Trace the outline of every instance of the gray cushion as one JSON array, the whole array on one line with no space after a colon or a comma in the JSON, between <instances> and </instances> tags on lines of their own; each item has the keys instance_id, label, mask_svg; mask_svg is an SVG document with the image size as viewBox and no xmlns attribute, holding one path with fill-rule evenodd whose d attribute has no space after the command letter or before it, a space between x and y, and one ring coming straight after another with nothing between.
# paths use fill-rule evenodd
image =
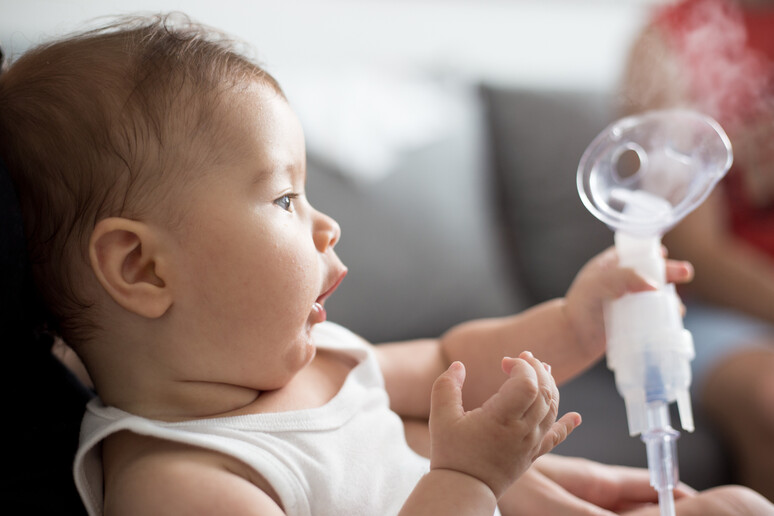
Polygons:
<instances>
[{"instance_id":1,"label":"gray cushion","mask_svg":"<svg viewBox=\"0 0 774 516\"><path fill-rule=\"evenodd\" d=\"M506 231L503 235L511 252L511 259L518 268L520 280L534 302L564 295L576 273L586 261L612 243L612 233L586 210L577 194L575 178L579 160L587 145L611 120L609 97L601 92L525 90L484 86L482 92L488 111L495 172L499 187L497 193Z\"/></svg>"}]
</instances>

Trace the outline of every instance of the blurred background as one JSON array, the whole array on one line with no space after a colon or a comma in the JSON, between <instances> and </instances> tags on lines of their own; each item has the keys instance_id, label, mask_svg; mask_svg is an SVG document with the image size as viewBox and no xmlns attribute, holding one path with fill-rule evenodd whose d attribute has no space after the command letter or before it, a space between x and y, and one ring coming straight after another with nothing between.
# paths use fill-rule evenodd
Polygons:
<instances>
[{"instance_id":1,"label":"blurred background","mask_svg":"<svg viewBox=\"0 0 774 516\"><path fill-rule=\"evenodd\" d=\"M623 53L642 19L641 11L656 0L290 0L217 1L197 0L0 0L0 43L12 53L22 52L29 46L51 37L93 24L93 19L101 16L146 11L182 11L196 19L240 37L255 47L260 58L284 85L286 76L297 68L339 66L386 67L399 70L432 70L457 74L472 79L485 79L500 82L553 86L569 83L581 85L601 85L616 80Z\"/></svg>"}]
</instances>

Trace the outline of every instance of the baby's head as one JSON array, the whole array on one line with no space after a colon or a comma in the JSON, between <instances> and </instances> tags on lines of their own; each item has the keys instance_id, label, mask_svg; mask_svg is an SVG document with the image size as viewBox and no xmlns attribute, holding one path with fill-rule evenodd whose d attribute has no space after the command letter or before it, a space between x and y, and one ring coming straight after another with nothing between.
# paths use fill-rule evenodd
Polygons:
<instances>
[{"instance_id":1,"label":"baby's head","mask_svg":"<svg viewBox=\"0 0 774 516\"><path fill-rule=\"evenodd\" d=\"M271 76L234 50L234 44L217 33L193 24L181 17L158 17L151 19L132 19L31 49L0 75L0 153L19 191L35 280L57 330L73 345L86 338L98 327L92 283L88 282L89 240L97 222L110 217L145 218L154 213L172 222L181 216L179 203L170 202L235 148L226 139L221 110L229 104L231 93L258 83L281 98L280 88Z\"/></svg>"},{"instance_id":2,"label":"baby's head","mask_svg":"<svg viewBox=\"0 0 774 516\"><path fill-rule=\"evenodd\" d=\"M61 335L84 359L103 401L146 414L181 414L180 405L188 406L188 414L214 410L202 399L225 400L225 396L203 397L197 386L237 386L240 394L282 388L316 353L311 329L326 318L323 304L347 272L333 250L340 233L337 223L311 206L305 195L306 165L303 130L274 79L233 50L229 43L196 26L175 24L163 18L126 23L43 46L27 53L0 76L0 157L5 159L19 193L36 283Z\"/></svg>"}]
</instances>

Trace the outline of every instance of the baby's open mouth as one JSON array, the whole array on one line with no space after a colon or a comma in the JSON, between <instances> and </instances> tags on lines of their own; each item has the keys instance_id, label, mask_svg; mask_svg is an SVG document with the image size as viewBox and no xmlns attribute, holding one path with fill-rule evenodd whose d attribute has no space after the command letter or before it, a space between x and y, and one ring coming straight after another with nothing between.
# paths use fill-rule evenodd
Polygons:
<instances>
[{"instance_id":1,"label":"baby's open mouth","mask_svg":"<svg viewBox=\"0 0 774 516\"><path fill-rule=\"evenodd\" d=\"M336 290L343 280L347 273L345 268L339 275L338 277L330 287L318 297L315 303L316 304L322 305L326 299L332 295L335 290Z\"/></svg>"},{"instance_id":2,"label":"baby's open mouth","mask_svg":"<svg viewBox=\"0 0 774 516\"><path fill-rule=\"evenodd\" d=\"M315 324L323 322L327 319L327 314L323 305L326 299L331 296L340 284L346 275L347 270L345 267L332 283L330 287L325 290L316 300L313 304L312 311L312 323Z\"/></svg>"}]
</instances>

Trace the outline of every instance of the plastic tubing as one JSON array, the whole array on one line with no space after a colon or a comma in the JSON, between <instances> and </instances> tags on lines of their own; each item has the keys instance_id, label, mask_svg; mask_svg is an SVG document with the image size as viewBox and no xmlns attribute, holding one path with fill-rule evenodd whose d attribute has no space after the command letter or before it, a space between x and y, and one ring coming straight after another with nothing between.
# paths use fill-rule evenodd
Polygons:
<instances>
[{"instance_id":1,"label":"plastic tubing","mask_svg":"<svg viewBox=\"0 0 774 516\"><path fill-rule=\"evenodd\" d=\"M678 481L678 470L675 440L679 437L679 433L671 427L667 402L649 402L647 414L649 419L648 430L642 433L641 438L646 446L651 485L657 491L661 516L675 516L675 509L673 491Z\"/></svg>"}]
</instances>

